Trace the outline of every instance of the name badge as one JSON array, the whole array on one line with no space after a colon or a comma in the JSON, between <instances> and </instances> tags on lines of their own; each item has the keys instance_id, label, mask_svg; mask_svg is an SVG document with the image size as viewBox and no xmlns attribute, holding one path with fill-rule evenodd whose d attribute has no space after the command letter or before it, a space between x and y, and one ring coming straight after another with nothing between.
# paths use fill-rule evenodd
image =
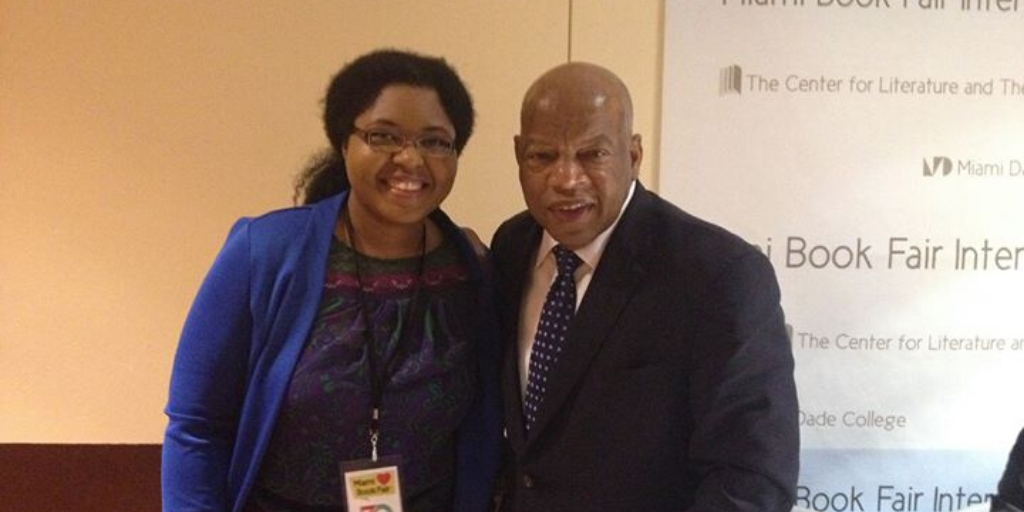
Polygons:
<instances>
[{"instance_id":1,"label":"name badge","mask_svg":"<svg viewBox=\"0 0 1024 512\"><path fill-rule=\"evenodd\" d=\"M341 462L340 466L348 512L403 512L402 497L399 474L400 456L382 457L376 461L368 459Z\"/></svg>"}]
</instances>

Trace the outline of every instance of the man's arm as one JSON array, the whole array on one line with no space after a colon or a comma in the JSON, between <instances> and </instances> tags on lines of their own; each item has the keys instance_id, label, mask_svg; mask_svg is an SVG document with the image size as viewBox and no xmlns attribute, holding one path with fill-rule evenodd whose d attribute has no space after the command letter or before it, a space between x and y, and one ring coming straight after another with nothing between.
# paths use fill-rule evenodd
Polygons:
<instances>
[{"instance_id":1,"label":"man's arm","mask_svg":"<svg viewBox=\"0 0 1024 512\"><path fill-rule=\"evenodd\" d=\"M791 345L786 333L777 280L768 260L759 253L751 251L737 257L713 280L700 306L704 314L699 329L692 367L690 401L696 426L688 452L701 477L692 511L728 511L789 512L794 501L799 461L799 434L797 398L793 376L794 366Z\"/></svg>"}]
</instances>

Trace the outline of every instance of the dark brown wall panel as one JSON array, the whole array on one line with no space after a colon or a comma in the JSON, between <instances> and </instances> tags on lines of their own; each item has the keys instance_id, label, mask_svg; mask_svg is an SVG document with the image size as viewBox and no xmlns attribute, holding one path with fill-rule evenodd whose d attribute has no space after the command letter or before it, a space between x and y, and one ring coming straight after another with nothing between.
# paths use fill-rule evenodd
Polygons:
<instances>
[{"instance_id":1,"label":"dark brown wall panel","mask_svg":"<svg viewBox=\"0 0 1024 512\"><path fill-rule=\"evenodd\" d=\"M9 512L160 512L160 445L81 445L59 444L0 444L0 511Z\"/></svg>"}]
</instances>

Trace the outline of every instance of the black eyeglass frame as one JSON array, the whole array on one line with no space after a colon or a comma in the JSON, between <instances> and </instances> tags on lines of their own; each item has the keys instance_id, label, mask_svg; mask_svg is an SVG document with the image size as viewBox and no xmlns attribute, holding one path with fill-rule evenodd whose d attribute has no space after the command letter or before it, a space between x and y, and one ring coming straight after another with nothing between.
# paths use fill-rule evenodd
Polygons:
<instances>
[{"instance_id":1,"label":"black eyeglass frame","mask_svg":"<svg viewBox=\"0 0 1024 512\"><path fill-rule=\"evenodd\" d=\"M446 136L434 134L425 134L412 139L391 131L373 128L366 130L353 126L352 133L364 142L373 151L386 154L395 154L401 152L407 145L412 145L422 157L447 158L458 154L454 141Z\"/></svg>"}]
</instances>

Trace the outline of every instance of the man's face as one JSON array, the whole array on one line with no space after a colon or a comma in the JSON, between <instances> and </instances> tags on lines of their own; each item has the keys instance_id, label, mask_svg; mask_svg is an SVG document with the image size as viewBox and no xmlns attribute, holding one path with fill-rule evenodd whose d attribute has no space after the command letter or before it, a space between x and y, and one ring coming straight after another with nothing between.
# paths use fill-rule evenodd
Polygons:
<instances>
[{"instance_id":1,"label":"man's face","mask_svg":"<svg viewBox=\"0 0 1024 512\"><path fill-rule=\"evenodd\" d=\"M524 115L521 135L514 137L520 180L527 206L533 217L560 243L571 249L577 249L588 244L615 221L626 198L631 182L636 178L642 154L640 136L630 134L620 104L604 95L594 95L588 99L570 96L566 102L557 97L541 96Z\"/></svg>"}]
</instances>

